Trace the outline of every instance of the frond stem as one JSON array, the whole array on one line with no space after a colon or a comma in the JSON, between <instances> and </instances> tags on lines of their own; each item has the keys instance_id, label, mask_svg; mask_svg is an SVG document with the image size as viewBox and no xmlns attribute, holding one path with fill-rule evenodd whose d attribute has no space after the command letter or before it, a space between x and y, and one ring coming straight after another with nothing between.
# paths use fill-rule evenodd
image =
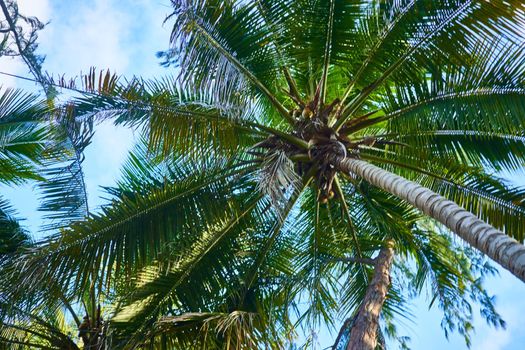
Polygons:
<instances>
[{"instance_id":1,"label":"frond stem","mask_svg":"<svg viewBox=\"0 0 525 350\"><path fill-rule=\"evenodd\" d=\"M295 122L287 110L278 100L268 88L250 71L218 42L213 37L195 18L193 23L200 34L204 37L207 42L229 61L255 85L269 100L281 115L290 125L294 125Z\"/></svg>"},{"instance_id":2,"label":"frond stem","mask_svg":"<svg viewBox=\"0 0 525 350\"><path fill-rule=\"evenodd\" d=\"M396 26L399 22L409 11L415 4L415 0L413 0L402 9L400 13L395 20L390 23L383 31L365 59L346 89L341 100L341 102L337 111L339 115L346 100L352 91L355 85L376 54L378 50L384 43L388 36Z\"/></svg>"},{"instance_id":3,"label":"frond stem","mask_svg":"<svg viewBox=\"0 0 525 350\"><path fill-rule=\"evenodd\" d=\"M467 1L458 8L433 30L429 31L423 38L414 45L404 54L388 68L383 73L380 77L371 84L364 88L362 92L347 105L334 125L334 128L337 132L346 122L362 105L373 91L378 87L400 66L426 42L440 32L459 16L465 13L466 8L471 5L471 1Z\"/></svg>"},{"instance_id":4,"label":"frond stem","mask_svg":"<svg viewBox=\"0 0 525 350\"><path fill-rule=\"evenodd\" d=\"M272 32L273 42L276 51L279 57L281 68L289 86L289 93L298 101L296 102L302 103L302 100L296 84L295 80L291 74L290 70L286 64L281 49L275 36L275 33L272 28ZM266 23L269 27L274 27L267 17L266 10L260 0L256 0L257 7L262 17Z\"/></svg>"},{"instance_id":5,"label":"frond stem","mask_svg":"<svg viewBox=\"0 0 525 350\"><path fill-rule=\"evenodd\" d=\"M320 100L317 106L318 111L323 107L321 107L325 102L326 98L327 84L328 73L330 62L331 57L332 41L334 21L335 0L330 0L329 20L327 26L327 36L325 46L323 69L322 75L320 83Z\"/></svg>"},{"instance_id":6,"label":"frond stem","mask_svg":"<svg viewBox=\"0 0 525 350\"><path fill-rule=\"evenodd\" d=\"M352 238L354 242L357 255L358 260L363 258L362 254L356 233L347 203L344 194L344 192L341 185L337 175L334 177L334 181L333 185L337 195L342 206L344 215L346 219L350 229L352 233Z\"/></svg>"}]
</instances>

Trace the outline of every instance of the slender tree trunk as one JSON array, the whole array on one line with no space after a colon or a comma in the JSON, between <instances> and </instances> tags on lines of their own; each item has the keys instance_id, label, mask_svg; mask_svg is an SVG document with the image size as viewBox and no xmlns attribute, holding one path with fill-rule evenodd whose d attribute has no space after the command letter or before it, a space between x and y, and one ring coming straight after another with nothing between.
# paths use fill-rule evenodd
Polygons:
<instances>
[{"instance_id":1,"label":"slender tree trunk","mask_svg":"<svg viewBox=\"0 0 525 350\"><path fill-rule=\"evenodd\" d=\"M377 333L379 325L379 317L389 289L390 283L390 273L394 255L393 242L389 241L386 246L381 249L375 263L373 278L367 288L365 296L354 318L350 332L346 350L374 350L377 345Z\"/></svg>"},{"instance_id":2,"label":"slender tree trunk","mask_svg":"<svg viewBox=\"0 0 525 350\"><path fill-rule=\"evenodd\" d=\"M331 157L331 162L343 172L356 174L375 186L380 188L410 203L425 213L443 224L472 246L488 256L521 280L525 282L525 247L517 241L478 218L473 214L451 201L420 185L361 160L341 157Z\"/></svg>"}]
</instances>

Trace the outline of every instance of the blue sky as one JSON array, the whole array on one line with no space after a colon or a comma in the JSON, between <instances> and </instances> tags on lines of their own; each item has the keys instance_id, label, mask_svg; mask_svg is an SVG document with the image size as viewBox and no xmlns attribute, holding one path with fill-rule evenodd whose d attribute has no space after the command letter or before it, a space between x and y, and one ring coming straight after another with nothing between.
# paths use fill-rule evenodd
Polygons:
<instances>
[{"instance_id":1,"label":"blue sky","mask_svg":"<svg viewBox=\"0 0 525 350\"><path fill-rule=\"evenodd\" d=\"M51 73L74 76L82 71L86 72L92 66L110 70L129 77L137 74L146 78L172 73L159 65L154 52L168 48L170 24L162 25L163 20L170 11L169 0L19 0L21 13L38 16L42 20L50 22L40 36L40 53L46 55L44 68ZM475 321L476 333L473 337L473 350L522 350L525 346L525 334L522 317L525 313L525 285L505 271L501 271L501 275L487 281L487 289L497 297L497 308L507 322L507 330L489 329L479 317ZM91 210L104 202L99 198L103 193L100 187L112 185L119 174L119 169L133 140L133 132L104 123L98 126L93 142L87 149L84 166ZM411 310L417 316L412 323L407 323L408 327L400 330L412 338L411 347L417 350L464 349L465 345L460 337L452 335L448 342L440 328L440 313L437 309L428 310L426 301L416 300ZM37 203L32 186L14 189L0 187L2 194L10 198L22 216L27 218L25 225L35 231L39 228L39 216L36 210ZM28 72L20 61L0 59L0 70L28 76ZM0 85L37 89L33 85L0 75ZM507 177L515 183L525 186L525 170ZM331 345L333 338L321 331L318 349Z\"/></svg>"}]
</instances>

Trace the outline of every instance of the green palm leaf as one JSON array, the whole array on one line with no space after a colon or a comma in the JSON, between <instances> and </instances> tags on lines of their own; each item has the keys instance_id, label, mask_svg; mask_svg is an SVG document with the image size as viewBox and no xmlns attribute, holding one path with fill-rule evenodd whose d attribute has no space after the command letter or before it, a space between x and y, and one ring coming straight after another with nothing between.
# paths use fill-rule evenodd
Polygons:
<instances>
[{"instance_id":1,"label":"green palm leaf","mask_svg":"<svg viewBox=\"0 0 525 350\"><path fill-rule=\"evenodd\" d=\"M439 193L521 241L525 230L524 191L498 177L498 172L515 170L524 165L523 114L525 97L523 44L519 30L524 26L523 5L520 1L451 1L227 0L173 0L171 49L163 54L167 64L176 64L181 74L175 79L123 81L114 75L91 72L83 78L81 95L57 110L51 149L27 141L48 137L31 119L38 111L23 112L32 103L15 104L22 96L0 98L0 104L15 106L22 116L0 118L0 169L1 181L13 183L43 175L46 200L43 206L61 226L65 217L74 222L4 264L7 281L0 284L2 296L33 311L45 307L51 281L62 286L66 302L89 299L88 314L95 314L96 304L106 294L111 305L111 320L104 324L113 332L114 347L182 348L187 347L283 348L298 329L313 329L324 323L333 330L339 320L357 319L363 300L376 285L377 253L395 250L392 285L381 304L385 334L376 335L380 343L387 334L405 343L394 322L410 316L406 311L408 300L428 287L432 290L429 303L442 309L444 331L458 330L469 344L473 303L480 304L483 315L491 325L504 326L482 284L483 277L493 271L478 255L453 241L441 227L405 202L369 184L374 184L418 206L481 249L479 233L497 237L485 253L496 258L502 250L501 265L512 267L511 256L523 260L522 246L429 190ZM106 189L111 199L99 212L78 216L87 206L80 198L84 184L71 182L81 171L82 150L90 141L93 121L112 118L118 124L140 128L144 137L130 156L117 187ZM40 152L52 154L46 172L35 166ZM392 175L388 170L425 186L427 190ZM349 322L338 340L349 341ZM439 200L439 214L431 208ZM523 278L523 271L512 271Z\"/></svg>"}]
</instances>

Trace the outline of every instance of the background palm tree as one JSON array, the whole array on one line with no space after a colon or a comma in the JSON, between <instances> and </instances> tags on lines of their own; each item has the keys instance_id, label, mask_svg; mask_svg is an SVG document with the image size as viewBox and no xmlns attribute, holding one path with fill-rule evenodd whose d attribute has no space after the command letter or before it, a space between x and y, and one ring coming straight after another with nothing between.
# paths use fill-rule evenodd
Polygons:
<instances>
[{"instance_id":1,"label":"background palm tree","mask_svg":"<svg viewBox=\"0 0 525 350\"><path fill-rule=\"evenodd\" d=\"M50 128L51 124L49 119L50 109L46 103L35 95L26 94L19 90L8 89L0 92L0 184L14 186L31 181L35 182L45 189L51 189L53 182L63 180L57 172L69 158L69 153L64 145L64 139L55 128ZM42 339L61 348L75 349L74 344L64 330L66 322L62 313L52 308L37 311L21 306L14 306L3 292L0 298L2 322L0 333L0 344L10 344L7 348L45 347ZM9 270L9 266L32 247L32 241L29 233L23 228L15 217L15 211L7 201L0 196L0 269L5 272ZM34 303L34 294L25 301ZM59 198L61 191L56 191L54 197ZM52 200L52 196L48 196L47 201Z\"/></svg>"},{"instance_id":2,"label":"background palm tree","mask_svg":"<svg viewBox=\"0 0 525 350\"><path fill-rule=\"evenodd\" d=\"M445 329L457 325L466 336L471 326L468 308L462 303L468 295L481 302L490 323L502 324L477 277L491 271L480 264L470 273L471 264L479 259L470 249L461 249L409 206L391 196L389 192L425 209L421 198L440 198L385 171L395 172L461 204L497 228L523 240L523 194L494 175L495 170L511 170L523 163L522 115L523 100L521 39L517 28L523 25L519 2L435 1L380 2L300 1L174 1L173 50L164 53L167 64L175 60L182 72L179 80L118 82L109 75L97 85L92 74L86 80L86 96L74 102L73 115L112 117L119 123L144 128L149 148L132 156L119 187L109 190L115 200L98 213L41 242L23 261L25 271L40 271L38 279L20 278L19 269L11 277L21 289L40 290L49 279L67 288L67 299L102 289L121 302L114 309L115 346L138 346L146 337L160 346L172 341L182 347L194 335L189 330L213 329L213 337L197 338L205 344L251 344L257 341L276 347L294 331L294 323L333 323L336 308L345 318L354 315L365 295L371 270L369 263L386 242L393 241L400 260L415 259L417 265L399 264L399 274L408 276L418 292L429 279L445 313ZM492 244L479 244L479 236L470 241L522 278L522 245L489 226L483 226L462 210L467 226L448 225L447 210L458 215L459 209L449 202L446 210L428 213L462 235L493 231ZM392 286L382 313L387 323L404 299L403 290ZM511 254L489 253L502 241ZM306 298L297 318L289 315L289 310ZM246 324L254 328L245 339L236 337ZM12 293L13 302L25 299Z\"/></svg>"},{"instance_id":3,"label":"background palm tree","mask_svg":"<svg viewBox=\"0 0 525 350\"><path fill-rule=\"evenodd\" d=\"M35 17L26 16L19 11L16 0L0 0L0 7L3 19L0 28L2 39L0 46L0 57L19 57L25 64L46 95L47 101L36 95L10 89L3 90L0 99L1 108L0 121L3 144L0 144L2 166L1 183L19 184L24 180L41 180L38 184L41 196L41 203L39 210L46 212L42 228L48 231L57 229L72 221L84 218L88 212L87 197L81 165L83 158L83 151L91 141L93 124L89 121L74 120L67 106L55 108L54 104L58 92L50 83L42 71L44 57L37 54L39 32L45 25Z\"/></svg>"},{"instance_id":4,"label":"background palm tree","mask_svg":"<svg viewBox=\"0 0 525 350\"><path fill-rule=\"evenodd\" d=\"M15 89L0 89L0 184L14 187L29 183L35 184L40 197L39 209L45 213L41 227L48 235L71 221L83 219L87 214L86 193L81 166L83 149L89 144L92 134L92 124L88 121L76 121L66 108L54 108L54 98L57 91L46 82L42 70L43 57L36 54L38 33L45 25L37 19L20 14L16 1L2 0L0 6L3 19L0 28L2 39L0 46L0 56L20 57L46 93L47 99ZM0 312L2 320L0 331L0 348L16 349L39 348L79 349L73 340L82 324L71 302L64 295L63 287L49 281L45 289L24 294L24 303L14 305L5 292L0 295ZM0 269L9 274L9 268L21 255L30 252L33 247L32 236L15 217L15 211L4 198L0 197ZM46 308L37 307L41 299L46 299ZM96 303L86 296L84 306Z\"/></svg>"}]
</instances>

